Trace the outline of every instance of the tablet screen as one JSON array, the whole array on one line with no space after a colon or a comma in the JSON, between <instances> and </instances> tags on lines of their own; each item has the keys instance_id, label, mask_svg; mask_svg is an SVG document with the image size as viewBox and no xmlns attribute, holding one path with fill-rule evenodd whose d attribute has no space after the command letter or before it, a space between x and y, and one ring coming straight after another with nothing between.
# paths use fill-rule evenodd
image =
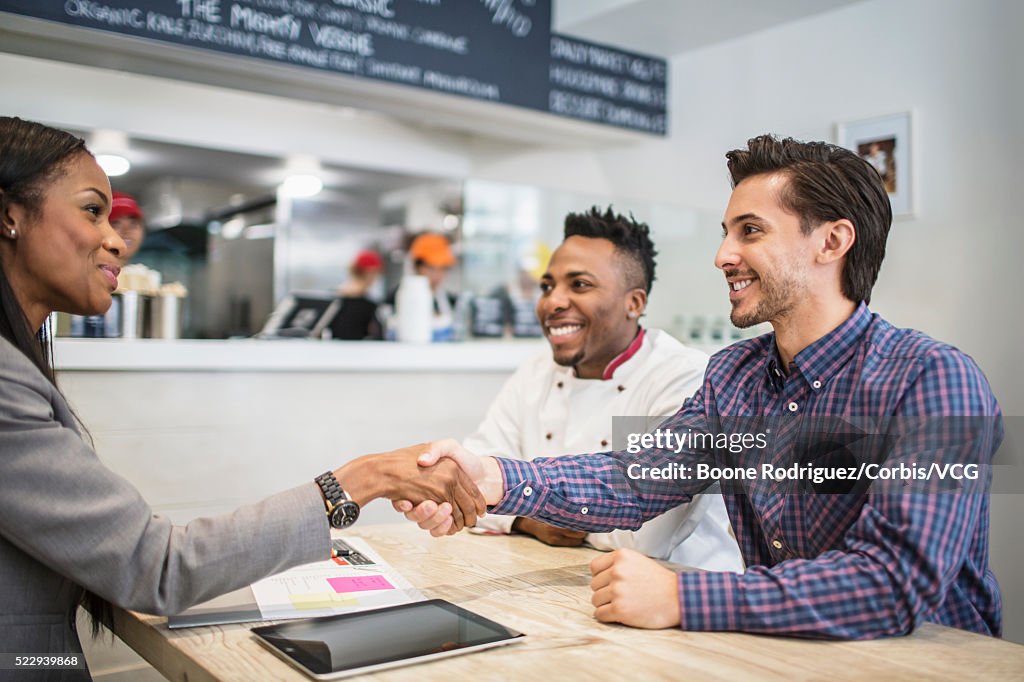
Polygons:
<instances>
[{"instance_id":1,"label":"tablet screen","mask_svg":"<svg viewBox=\"0 0 1024 682\"><path fill-rule=\"evenodd\" d=\"M448 602L437 599L356 613L286 623L253 629L253 633L280 652L318 675L322 675L464 649L522 637L519 633Z\"/></svg>"}]
</instances>

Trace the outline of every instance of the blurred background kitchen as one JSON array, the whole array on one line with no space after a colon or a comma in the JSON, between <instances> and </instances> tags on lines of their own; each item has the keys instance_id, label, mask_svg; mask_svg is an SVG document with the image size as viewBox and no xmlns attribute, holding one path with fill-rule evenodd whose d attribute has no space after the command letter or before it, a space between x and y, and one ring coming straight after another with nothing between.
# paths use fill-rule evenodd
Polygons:
<instances>
[{"instance_id":1,"label":"blurred background kitchen","mask_svg":"<svg viewBox=\"0 0 1024 682\"><path fill-rule=\"evenodd\" d=\"M730 189L723 154L761 132L776 132L804 139L835 140L841 125L905 111L911 114L912 201L894 224L872 307L896 325L915 327L963 349L979 362L1007 416L1024 416L1024 374L1017 347L1024 332L1015 276L1024 235L1013 223L1022 139L1024 48L1016 40L1024 5L1014 0L752 0L564 0L501 3L523 14L549 7L552 34L649 58L666 69L663 131L656 116L630 126L549 113L561 100L520 107L429 88L408 86L86 28L89 11L59 22L32 17L36 7L140 8L218 8L226 25L233 2L34 3L0 0L0 62L3 112L68 128L94 141L93 150L123 157L131 166L111 184L139 199L148 233L135 261L184 286L177 339L57 339L55 356L63 386L91 430L101 457L140 488L158 511L181 521L225 510L340 464L339 460L412 442L470 433L509 372L544 344L515 311L560 235L565 213L609 204L650 224L660 256L646 323L710 351L746 334L729 325L726 289L712 262ZM374 250L383 260L378 299L400 283L412 238L425 230L446 235L457 258L445 285L458 298L452 343L350 342L259 334L290 293L332 299L361 251ZM1024 590L1020 495L995 495L992 504L991 564L1004 588L1006 637L1024 642ZM387 505L371 505L369 520L396 521ZM396 11L430 3L392 1ZM599 92L604 80L574 81ZM502 14L510 32L518 15ZM486 324L500 307L501 323Z\"/></svg>"}]
</instances>

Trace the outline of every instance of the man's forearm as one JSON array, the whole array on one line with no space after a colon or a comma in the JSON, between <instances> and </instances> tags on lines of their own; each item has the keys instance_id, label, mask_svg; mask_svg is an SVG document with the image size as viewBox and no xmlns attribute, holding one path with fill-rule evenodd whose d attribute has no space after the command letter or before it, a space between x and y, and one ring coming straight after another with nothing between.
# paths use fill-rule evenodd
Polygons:
<instances>
[{"instance_id":1,"label":"man's forearm","mask_svg":"<svg viewBox=\"0 0 1024 682\"><path fill-rule=\"evenodd\" d=\"M637 530L646 520L691 499L664 485L664 492L649 492L641 498L622 474L616 461L606 455L585 455L554 458L540 458L530 461L498 459L492 460L499 466L504 494L496 504L485 494L493 513L530 517L558 527L595 532L604 532L618 529Z\"/></svg>"}]
</instances>

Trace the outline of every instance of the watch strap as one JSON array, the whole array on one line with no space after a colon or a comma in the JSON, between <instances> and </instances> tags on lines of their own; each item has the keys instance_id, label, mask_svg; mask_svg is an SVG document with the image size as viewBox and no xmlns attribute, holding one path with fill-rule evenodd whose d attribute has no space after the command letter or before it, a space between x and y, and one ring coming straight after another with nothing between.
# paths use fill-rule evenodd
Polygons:
<instances>
[{"instance_id":1,"label":"watch strap","mask_svg":"<svg viewBox=\"0 0 1024 682\"><path fill-rule=\"evenodd\" d=\"M343 502L352 499L342 488L334 475L330 470L314 478L320 488L326 501L328 515L338 505Z\"/></svg>"}]
</instances>

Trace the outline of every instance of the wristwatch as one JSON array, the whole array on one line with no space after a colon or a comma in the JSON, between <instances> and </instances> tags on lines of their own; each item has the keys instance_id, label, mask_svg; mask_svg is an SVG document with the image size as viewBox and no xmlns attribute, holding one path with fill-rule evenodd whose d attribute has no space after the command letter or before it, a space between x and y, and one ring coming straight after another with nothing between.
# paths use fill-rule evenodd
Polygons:
<instances>
[{"instance_id":1,"label":"wristwatch","mask_svg":"<svg viewBox=\"0 0 1024 682\"><path fill-rule=\"evenodd\" d=\"M341 487L333 473L329 471L315 478L325 498L327 507L327 514L331 527L339 529L348 527L358 519L360 512L360 507Z\"/></svg>"}]
</instances>

